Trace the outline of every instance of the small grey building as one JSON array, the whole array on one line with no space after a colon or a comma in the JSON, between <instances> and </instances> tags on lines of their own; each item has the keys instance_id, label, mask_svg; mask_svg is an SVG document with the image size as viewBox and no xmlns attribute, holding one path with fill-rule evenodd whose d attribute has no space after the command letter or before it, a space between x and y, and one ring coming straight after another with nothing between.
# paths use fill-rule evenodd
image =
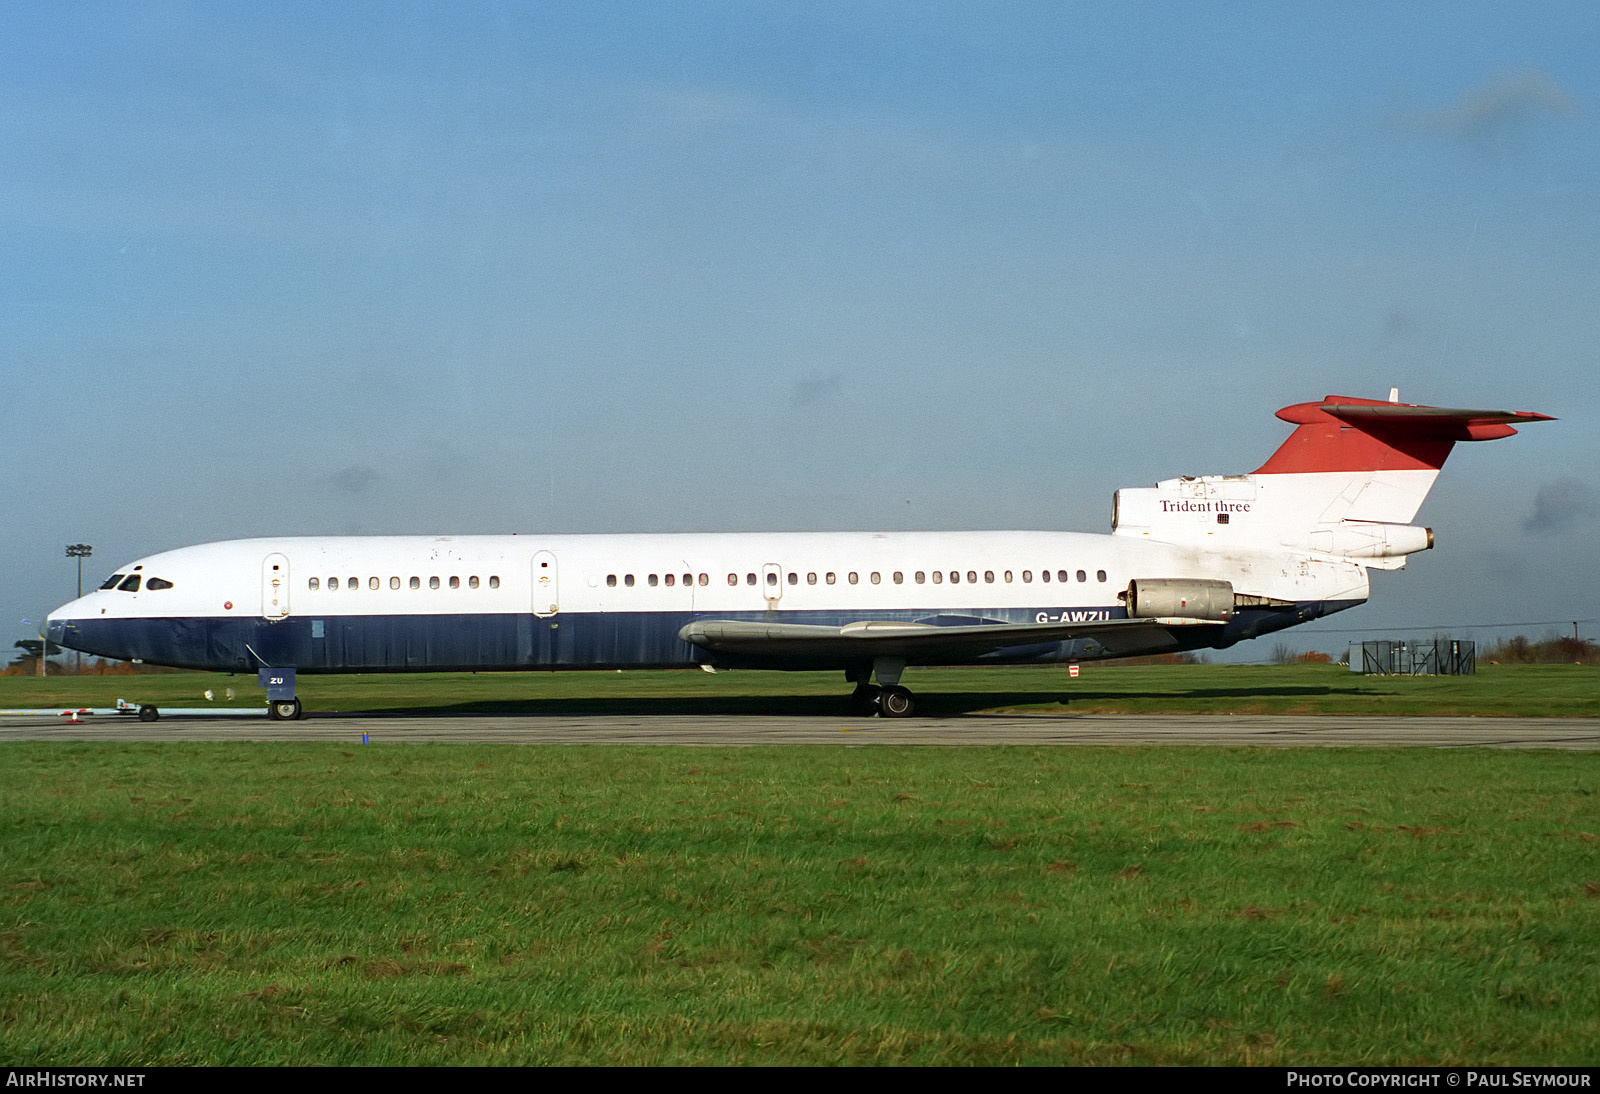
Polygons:
<instances>
[{"instance_id":1,"label":"small grey building","mask_svg":"<svg viewBox=\"0 0 1600 1094\"><path fill-rule=\"evenodd\" d=\"M1473 640L1436 637L1419 641L1400 641L1376 640L1350 644L1349 650L1349 667L1352 672L1369 674L1422 675L1464 675L1475 673L1475 644Z\"/></svg>"}]
</instances>

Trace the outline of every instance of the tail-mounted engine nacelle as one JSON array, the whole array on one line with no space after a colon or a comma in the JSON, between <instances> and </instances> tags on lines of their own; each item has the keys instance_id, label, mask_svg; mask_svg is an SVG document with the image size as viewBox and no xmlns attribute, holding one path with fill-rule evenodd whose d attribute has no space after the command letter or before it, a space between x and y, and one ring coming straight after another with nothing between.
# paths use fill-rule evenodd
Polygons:
<instances>
[{"instance_id":1,"label":"tail-mounted engine nacelle","mask_svg":"<svg viewBox=\"0 0 1600 1094\"><path fill-rule=\"evenodd\" d=\"M1312 531L1310 539L1312 549L1353 558L1385 558L1400 557L1433 548L1434 538L1431 528L1388 523L1346 520L1333 527Z\"/></svg>"},{"instance_id":2,"label":"tail-mounted engine nacelle","mask_svg":"<svg viewBox=\"0 0 1600 1094\"><path fill-rule=\"evenodd\" d=\"M1156 618L1169 617L1227 621L1234 610L1234 591L1230 582L1204 579L1133 579L1124 594L1129 618Z\"/></svg>"}]
</instances>

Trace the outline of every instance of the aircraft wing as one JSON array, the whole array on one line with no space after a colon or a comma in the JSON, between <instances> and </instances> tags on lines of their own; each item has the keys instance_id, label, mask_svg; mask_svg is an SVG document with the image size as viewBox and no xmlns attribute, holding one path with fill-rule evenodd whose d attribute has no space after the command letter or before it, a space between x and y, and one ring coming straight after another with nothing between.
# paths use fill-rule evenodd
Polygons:
<instances>
[{"instance_id":1,"label":"aircraft wing","mask_svg":"<svg viewBox=\"0 0 1600 1094\"><path fill-rule=\"evenodd\" d=\"M1175 631L1189 626L1220 626L1215 620L1138 618L1080 622L1059 622L1026 624L994 623L967 625L861 621L838 627L753 621L699 620L682 627L678 637L703 649L732 654L768 658L804 660L843 660L893 657L915 664L979 658L1004 650L1016 653L1022 647L1086 639L1085 659L1158 653L1180 648Z\"/></svg>"}]
</instances>

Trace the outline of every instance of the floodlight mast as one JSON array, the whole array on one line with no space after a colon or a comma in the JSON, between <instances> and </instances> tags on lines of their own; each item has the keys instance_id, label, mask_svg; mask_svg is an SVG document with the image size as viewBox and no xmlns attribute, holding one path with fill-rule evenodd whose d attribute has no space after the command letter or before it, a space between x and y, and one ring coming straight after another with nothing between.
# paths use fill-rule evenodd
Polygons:
<instances>
[{"instance_id":1,"label":"floodlight mast","mask_svg":"<svg viewBox=\"0 0 1600 1094\"><path fill-rule=\"evenodd\" d=\"M77 580L77 594L81 599L82 593L82 562L83 558L92 556L92 545L79 543L66 546L66 556L70 558L76 558L78 567Z\"/></svg>"},{"instance_id":2,"label":"floodlight mast","mask_svg":"<svg viewBox=\"0 0 1600 1094\"><path fill-rule=\"evenodd\" d=\"M92 545L79 543L69 545L65 547L66 557L77 559L77 595L81 600L82 594L82 571L83 559L92 556ZM44 674L43 666L46 659L48 642L47 638L41 645L41 675ZM81 674L81 652L77 652L76 659L78 669Z\"/></svg>"}]
</instances>

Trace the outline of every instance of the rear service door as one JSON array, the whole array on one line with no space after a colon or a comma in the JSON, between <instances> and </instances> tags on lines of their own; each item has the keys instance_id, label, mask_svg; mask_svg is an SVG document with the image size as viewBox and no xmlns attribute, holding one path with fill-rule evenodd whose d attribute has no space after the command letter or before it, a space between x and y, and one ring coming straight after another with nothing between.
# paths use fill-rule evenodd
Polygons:
<instances>
[{"instance_id":1,"label":"rear service door","mask_svg":"<svg viewBox=\"0 0 1600 1094\"><path fill-rule=\"evenodd\" d=\"M272 620L287 618L290 612L289 586L290 582L289 561L282 553L274 553L264 558L262 574L262 617Z\"/></svg>"},{"instance_id":2,"label":"rear service door","mask_svg":"<svg viewBox=\"0 0 1600 1094\"><path fill-rule=\"evenodd\" d=\"M539 551L532 556L532 608L535 616L548 617L557 614L559 610L559 591L558 568L556 557L550 551Z\"/></svg>"}]
</instances>

